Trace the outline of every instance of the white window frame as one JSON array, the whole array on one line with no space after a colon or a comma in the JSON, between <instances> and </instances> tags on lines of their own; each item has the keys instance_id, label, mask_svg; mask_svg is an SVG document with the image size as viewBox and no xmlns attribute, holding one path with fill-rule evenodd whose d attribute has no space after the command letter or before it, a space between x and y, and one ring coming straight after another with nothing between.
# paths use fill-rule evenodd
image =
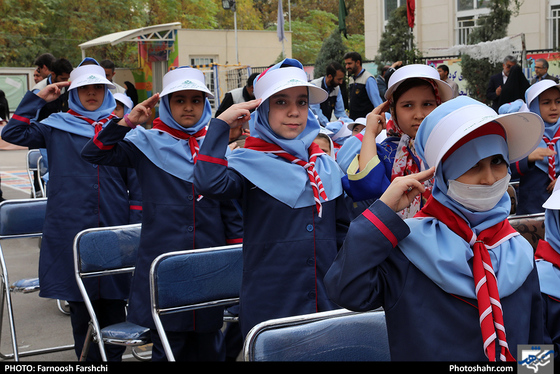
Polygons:
<instances>
[{"instance_id":1,"label":"white window frame","mask_svg":"<svg viewBox=\"0 0 560 374\"><path fill-rule=\"evenodd\" d=\"M481 16L491 13L489 7L483 7L477 8L478 4L478 0L473 0L473 9L460 11L456 11L455 34L455 38L456 44L467 44L467 40L468 36L476 26L477 19ZM460 22L470 21L471 19L473 22L473 26L467 27L462 27ZM458 7L458 0L456 0L455 4L456 10Z\"/></svg>"},{"instance_id":2,"label":"white window frame","mask_svg":"<svg viewBox=\"0 0 560 374\"><path fill-rule=\"evenodd\" d=\"M550 49L557 49L560 45L560 0L550 0L549 4L548 15L548 45Z\"/></svg>"}]
</instances>

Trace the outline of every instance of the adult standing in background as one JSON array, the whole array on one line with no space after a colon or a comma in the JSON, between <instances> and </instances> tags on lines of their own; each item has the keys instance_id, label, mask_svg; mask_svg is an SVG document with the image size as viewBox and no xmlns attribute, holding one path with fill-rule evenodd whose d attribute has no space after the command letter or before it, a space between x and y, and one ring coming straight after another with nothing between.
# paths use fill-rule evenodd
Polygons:
<instances>
[{"instance_id":1,"label":"adult standing in background","mask_svg":"<svg viewBox=\"0 0 560 374\"><path fill-rule=\"evenodd\" d=\"M503 67L502 72L495 74L490 77L490 81L488 85L486 95L487 99L492 100L492 104L491 106L497 113L499 106L499 97L502 92L502 87L507 81L510 70L513 66L517 64L517 59L513 56L509 55L504 58L502 66Z\"/></svg>"},{"instance_id":2,"label":"adult standing in background","mask_svg":"<svg viewBox=\"0 0 560 374\"><path fill-rule=\"evenodd\" d=\"M360 54L356 52L349 52L344 56L345 66L350 76L348 88L349 98L349 115L351 119L366 117L374 108L383 103L378 88L375 77L362 67L362 58Z\"/></svg>"},{"instance_id":3,"label":"adult standing in background","mask_svg":"<svg viewBox=\"0 0 560 374\"><path fill-rule=\"evenodd\" d=\"M110 81L115 87L109 90L114 94L117 93L121 93L126 94L126 89L121 86L117 84L113 81L113 78L116 72L115 71L115 65L111 60L105 59L106 60L102 60L99 64L104 68L105 72L106 79Z\"/></svg>"},{"instance_id":4,"label":"adult standing in background","mask_svg":"<svg viewBox=\"0 0 560 374\"><path fill-rule=\"evenodd\" d=\"M459 90L458 85L453 79L449 78L449 69L447 65L443 64L437 67L438 72L440 76L440 79L444 81L450 85L453 90L454 96L452 97L456 97L459 96Z\"/></svg>"},{"instance_id":5,"label":"adult standing in background","mask_svg":"<svg viewBox=\"0 0 560 374\"><path fill-rule=\"evenodd\" d=\"M223 99L214 116L217 117L227 109L234 104L254 100L253 85L253 80L257 77L259 73L252 73L248 78L244 87L236 88L230 91L225 94Z\"/></svg>"},{"instance_id":6,"label":"adult standing in background","mask_svg":"<svg viewBox=\"0 0 560 374\"><path fill-rule=\"evenodd\" d=\"M45 79L51 74L52 70L52 64L55 62L56 58L50 53L44 53L37 57L33 64L37 66L37 71L43 80L44 79Z\"/></svg>"},{"instance_id":7,"label":"adult standing in background","mask_svg":"<svg viewBox=\"0 0 560 374\"><path fill-rule=\"evenodd\" d=\"M547 60L543 58L538 58L540 59L535 60L535 67L534 65L536 77L531 80L531 84L533 84L540 81L544 79L550 79L554 81L556 82L554 83L559 83L559 79L558 78L548 74L548 71L549 65Z\"/></svg>"},{"instance_id":8,"label":"adult standing in background","mask_svg":"<svg viewBox=\"0 0 560 374\"><path fill-rule=\"evenodd\" d=\"M333 112L336 119L347 118L346 112L340 87L344 82L345 74L345 70L343 66L337 62L333 61L326 68L326 75L311 81L315 85L324 89L329 95L326 101L319 104L311 104L310 108L317 117L320 123L325 128L330 121L333 114Z\"/></svg>"}]
</instances>

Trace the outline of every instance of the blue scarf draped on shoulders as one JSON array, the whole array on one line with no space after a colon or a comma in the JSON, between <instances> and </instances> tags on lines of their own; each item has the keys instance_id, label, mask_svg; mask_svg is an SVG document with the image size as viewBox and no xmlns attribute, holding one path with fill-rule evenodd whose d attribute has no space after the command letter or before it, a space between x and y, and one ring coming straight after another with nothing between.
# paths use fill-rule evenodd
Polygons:
<instances>
[{"instance_id":1,"label":"blue scarf draped on shoulders","mask_svg":"<svg viewBox=\"0 0 560 374\"><path fill-rule=\"evenodd\" d=\"M194 162L188 140L179 139L163 131L152 129L147 130L140 126L138 126L126 135L125 140L133 144L152 162L159 168L178 178L193 183ZM204 129L209 122L212 116L211 106L207 98L205 98L205 106L202 116L196 124L187 128L182 126L175 121L172 116L169 104L169 94L161 99L159 111L160 115L159 119L166 125L175 130L183 132L189 135L193 135ZM200 147L202 145L203 137L197 138Z\"/></svg>"},{"instance_id":2,"label":"blue scarf draped on shoulders","mask_svg":"<svg viewBox=\"0 0 560 374\"><path fill-rule=\"evenodd\" d=\"M239 172L253 184L273 197L293 208L307 207L315 205L314 197L307 173L303 167L289 162L278 156L254 150L244 148L233 151L227 158L229 167ZM277 145L290 154L304 161L309 161L308 149L318 134L321 126L309 108L306 128L295 139L285 139L273 132L268 122L269 100L265 100L253 114L250 123L250 132L252 136ZM318 157L315 166L321 179L328 199L333 200L342 194L342 188L341 179L343 175L342 171L333 158L325 154Z\"/></svg>"},{"instance_id":3,"label":"blue scarf draped on shoulders","mask_svg":"<svg viewBox=\"0 0 560 374\"><path fill-rule=\"evenodd\" d=\"M88 138L92 138L95 134L95 130L92 125L76 116L66 112L57 112L42 120L41 123L50 127ZM75 112L96 122L104 119L110 116L116 108L116 102L110 90L105 85L105 92L104 99L100 107L94 111L90 111L84 108L79 99L77 89L73 89L69 91L68 107ZM107 125L104 122L103 126Z\"/></svg>"},{"instance_id":4,"label":"blue scarf draped on shoulders","mask_svg":"<svg viewBox=\"0 0 560 374\"><path fill-rule=\"evenodd\" d=\"M560 298L560 287L558 286L560 283L560 269L551 262L539 259L536 264L539 276L541 291L556 298ZM552 209L546 209L545 214L545 226L546 230L545 235L545 241L548 242L553 250L560 253L560 210Z\"/></svg>"}]
</instances>

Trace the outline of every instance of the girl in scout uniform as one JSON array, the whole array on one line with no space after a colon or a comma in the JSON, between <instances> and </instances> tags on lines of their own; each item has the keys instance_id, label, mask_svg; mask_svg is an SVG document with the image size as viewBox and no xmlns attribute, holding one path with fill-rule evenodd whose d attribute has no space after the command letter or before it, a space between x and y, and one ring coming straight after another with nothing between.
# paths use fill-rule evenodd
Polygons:
<instances>
[{"instance_id":1,"label":"girl in scout uniform","mask_svg":"<svg viewBox=\"0 0 560 374\"><path fill-rule=\"evenodd\" d=\"M199 149L206 136L206 126L213 115L208 98L213 96L206 86L203 73L195 68L183 67L168 72L163 78L164 88L160 95L155 95L137 106L121 120L113 121L84 147L82 157L93 163L125 166L136 170L143 194L143 213L141 239L129 303L128 319L132 322L152 329L152 361L158 361L166 359L151 313L149 274L151 263L160 254L172 251L220 246L242 242L241 218L231 201L218 202L203 194L193 185L193 170L199 156ZM223 308L213 308L200 311L170 315L162 319L176 360L212 361L225 359L221 329L223 317ZM153 128L149 130L137 125L149 119L154 107L161 96L159 115L153 122Z\"/></svg>"},{"instance_id":2,"label":"girl in scout uniform","mask_svg":"<svg viewBox=\"0 0 560 374\"><path fill-rule=\"evenodd\" d=\"M76 354L80 357L90 318L75 280L72 246L76 233L88 228L129 224L129 195L137 192L138 186L130 183L126 169L101 166L84 161L80 155L83 146L115 116L111 114L116 106L114 98L109 89L112 85L105 77L104 70L92 59L87 58L87 64L82 64L71 72L70 82L52 84L37 93L27 92L11 120L2 132L2 139L11 143L32 148L46 148L48 154L49 194L39 261L40 297L69 301ZM103 277L99 280L85 280L90 297L94 303L101 327L125 320L125 300L129 295L130 277L121 275L113 277ZM60 96L62 88L69 86L69 111L52 114L38 123L34 121L37 109ZM112 345L106 347L108 360L120 360L125 348ZM91 345L88 359L100 361L100 357L97 346Z\"/></svg>"},{"instance_id":3,"label":"girl in scout uniform","mask_svg":"<svg viewBox=\"0 0 560 374\"><path fill-rule=\"evenodd\" d=\"M328 310L336 307L326 295L323 278L343 240L348 222L348 214L344 203L341 182L342 173L335 161L313 142L321 127L308 106L326 100L327 92L308 82L303 66L297 60L286 59L259 75L254 84L256 100L232 107L210 123L209 130L195 169L195 185L203 195L223 199L239 199L242 207L244 232L243 255L244 268L240 301L240 326L244 337L255 324L269 319ZM251 110L257 106L245 146L226 157L224 148L227 144L229 128L248 120Z\"/></svg>"},{"instance_id":4,"label":"girl in scout uniform","mask_svg":"<svg viewBox=\"0 0 560 374\"><path fill-rule=\"evenodd\" d=\"M440 79L437 70L429 66L416 64L402 67L390 76L388 89L385 95L387 101L376 108L368 115L366 129L353 142L346 142L338 153L339 164L347 173L343 180L344 189L355 203L366 201L366 206L379 197L394 178L422 171L422 165L414 146L414 140L420 124L425 117L440 104L452 98L453 94L451 87ZM429 196L432 181L427 181L428 189L422 194L416 197L412 204L399 213L404 218L411 216L421 208ZM388 136L380 145L376 144L376 138L386 126ZM391 111L390 128L384 112ZM359 208L357 214L364 208Z\"/></svg>"},{"instance_id":5,"label":"girl in scout uniform","mask_svg":"<svg viewBox=\"0 0 560 374\"><path fill-rule=\"evenodd\" d=\"M518 344L543 344L543 329L542 304L532 246L509 225L510 199L506 191L510 177L508 163L524 157L536 147L543 132L542 120L532 113L514 113L501 116L485 105L464 95L442 104L424 119L416 136L415 145L419 155L430 169L395 179L381 197L352 222L343 247L325 279L329 296L341 307L361 311L383 307L385 311L391 358L397 361L515 361ZM426 189L424 181L435 175L432 195L420 212L413 218L402 220L396 213Z\"/></svg>"}]
</instances>

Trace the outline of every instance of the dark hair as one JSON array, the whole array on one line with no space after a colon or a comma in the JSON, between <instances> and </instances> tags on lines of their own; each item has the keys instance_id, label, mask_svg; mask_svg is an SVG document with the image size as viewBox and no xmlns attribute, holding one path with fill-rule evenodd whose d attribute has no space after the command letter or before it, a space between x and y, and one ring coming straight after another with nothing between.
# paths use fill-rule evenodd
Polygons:
<instances>
[{"instance_id":1,"label":"dark hair","mask_svg":"<svg viewBox=\"0 0 560 374\"><path fill-rule=\"evenodd\" d=\"M549 67L548 61L546 59L542 58L538 58L538 59L534 61L537 62L542 62L543 66L543 68L548 69Z\"/></svg>"},{"instance_id":2,"label":"dark hair","mask_svg":"<svg viewBox=\"0 0 560 374\"><path fill-rule=\"evenodd\" d=\"M348 52L344 55L343 59L345 60L350 58L351 59L354 61L358 61L361 63L362 63L362 59L361 55L357 52L351 51L353 52Z\"/></svg>"},{"instance_id":3,"label":"dark hair","mask_svg":"<svg viewBox=\"0 0 560 374\"><path fill-rule=\"evenodd\" d=\"M260 73L252 73L248 78L245 86L252 87L254 83L254 81L259 74Z\"/></svg>"},{"instance_id":4,"label":"dark hair","mask_svg":"<svg viewBox=\"0 0 560 374\"><path fill-rule=\"evenodd\" d=\"M447 65L443 64L441 66L440 64L437 68L437 69L441 69L446 72L449 73L449 69Z\"/></svg>"},{"instance_id":5,"label":"dark hair","mask_svg":"<svg viewBox=\"0 0 560 374\"><path fill-rule=\"evenodd\" d=\"M52 70L52 66L56 59L55 58L51 53L44 53L39 56L35 59L34 64L40 68L44 67L45 66L49 69L47 70Z\"/></svg>"},{"instance_id":6,"label":"dark hair","mask_svg":"<svg viewBox=\"0 0 560 374\"><path fill-rule=\"evenodd\" d=\"M345 73L345 70L341 64L335 61L334 61L327 65L326 70L326 76L336 76L336 72L339 71Z\"/></svg>"},{"instance_id":7,"label":"dark hair","mask_svg":"<svg viewBox=\"0 0 560 374\"><path fill-rule=\"evenodd\" d=\"M110 69L114 71L115 68L115 64L110 60L106 59L100 62L100 66L104 68L105 69Z\"/></svg>"},{"instance_id":8,"label":"dark hair","mask_svg":"<svg viewBox=\"0 0 560 374\"><path fill-rule=\"evenodd\" d=\"M52 65L52 72L56 75L58 76L64 73L70 74L71 73L73 69L72 65L69 60L68 60L64 58L60 58L55 61Z\"/></svg>"}]
</instances>

